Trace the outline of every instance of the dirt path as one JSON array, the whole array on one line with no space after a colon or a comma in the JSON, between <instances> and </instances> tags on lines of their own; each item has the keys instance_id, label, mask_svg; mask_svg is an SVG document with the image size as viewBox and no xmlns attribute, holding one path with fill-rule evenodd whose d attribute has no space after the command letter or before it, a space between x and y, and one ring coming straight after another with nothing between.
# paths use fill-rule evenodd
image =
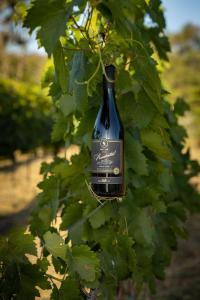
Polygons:
<instances>
[{"instance_id":1,"label":"dirt path","mask_svg":"<svg viewBox=\"0 0 200 300\"><path fill-rule=\"evenodd\" d=\"M38 182L42 181L42 177L40 174L40 166L43 161L48 162L52 161L52 155L43 155L37 158L25 155L23 157L22 155L18 158L18 162L14 167L10 161L0 161L0 233L4 233L14 226L19 225L26 223L28 217L30 213L34 206L35 201L34 200L39 190L37 187ZM71 155L78 153L79 149L77 146L73 145L66 152L67 159L70 159ZM64 156L64 151L60 151L62 152L58 155L62 157Z\"/></svg>"}]
</instances>

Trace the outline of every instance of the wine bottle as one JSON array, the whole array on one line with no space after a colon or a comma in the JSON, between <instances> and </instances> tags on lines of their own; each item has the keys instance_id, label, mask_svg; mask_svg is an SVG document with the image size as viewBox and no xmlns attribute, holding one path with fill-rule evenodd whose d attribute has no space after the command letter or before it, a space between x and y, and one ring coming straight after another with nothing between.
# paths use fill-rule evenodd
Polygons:
<instances>
[{"instance_id":1,"label":"wine bottle","mask_svg":"<svg viewBox=\"0 0 200 300\"><path fill-rule=\"evenodd\" d=\"M124 193L124 132L122 124L116 104L115 95L115 68L112 64L105 66L105 75L103 75L103 100L96 119L92 137L92 163L91 186L94 193L102 198L106 197L110 198L121 197Z\"/></svg>"}]
</instances>

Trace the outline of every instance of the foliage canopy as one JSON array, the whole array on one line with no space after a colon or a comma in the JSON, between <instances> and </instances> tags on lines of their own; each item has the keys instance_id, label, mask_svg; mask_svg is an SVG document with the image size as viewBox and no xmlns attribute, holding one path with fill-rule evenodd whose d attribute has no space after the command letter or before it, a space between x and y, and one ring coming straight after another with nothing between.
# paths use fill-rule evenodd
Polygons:
<instances>
[{"instance_id":1,"label":"foliage canopy","mask_svg":"<svg viewBox=\"0 0 200 300\"><path fill-rule=\"evenodd\" d=\"M52 103L50 98L43 92L39 86L32 84L5 78L7 77L0 79L0 96L1 100L0 105L0 129L1 133L0 140L0 157L15 159L15 154L16 150L20 150L22 152L34 151L39 147L50 147L51 131L53 121L52 116Z\"/></svg>"}]
</instances>

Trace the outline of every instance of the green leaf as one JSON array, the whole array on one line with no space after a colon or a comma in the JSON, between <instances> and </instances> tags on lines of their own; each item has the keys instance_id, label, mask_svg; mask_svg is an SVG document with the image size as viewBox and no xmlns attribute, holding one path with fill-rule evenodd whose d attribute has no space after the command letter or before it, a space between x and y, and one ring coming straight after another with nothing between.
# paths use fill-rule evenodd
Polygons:
<instances>
[{"instance_id":1,"label":"green leaf","mask_svg":"<svg viewBox=\"0 0 200 300\"><path fill-rule=\"evenodd\" d=\"M33 255L36 255L36 247L34 242L34 238L33 236L29 234L25 234L23 229L20 228L20 229L15 230L11 233L9 238L11 243L13 243L12 250L16 253L14 254L20 257L24 252L25 255L25 253ZM15 251L14 249L15 246Z\"/></svg>"},{"instance_id":2,"label":"green leaf","mask_svg":"<svg viewBox=\"0 0 200 300\"><path fill-rule=\"evenodd\" d=\"M67 246L62 238L62 237L55 233L52 233L48 231L49 232L46 232L44 236L45 246L47 249L53 256L63 258L61 259L66 260L66 256Z\"/></svg>"},{"instance_id":3,"label":"green leaf","mask_svg":"<svg viewBox=\"0 0 200 300\"><path fill-rule=\"evenodd\" d=\"M18 267L18 272L20 272L20 280L19 287L20 285L19 292L16 299L24 300L27 299L35 299L35 297L40 297L40 294L37 288L38 287L45 290L45 289L49 289L52 287L51 286L47 278L43 272L41 272L41 271L37 265L27 264L23 264Z\"/></svg>"},{"instance_id":4,"label":"green leaf","mask_svg":"<svg viewBox=\"0 0 200 300\"><path fill-rule=\"evenodd\" d=\"M171 135L174 141L178 144L179 144L183 143L185 138L187 137L187 133L185 129L186 128L181 127L183 126L176 125L172 125L170 129Z\"/></svg>"},{"instance_id":5,"label":"green leaf","mask_svg":"<svg viewBox=\"0 0 200 300\"><path fill-rule=\"evenodd\" d=\"M55 256L52 256L51 261L52 259L52 264L54 268L56 273L65 274L66 270L66 264L64 263L63 262L60 258L56 258Z\"/></svg>"},{"instance_id":6,"label":"green leaf","mask_svg":"<svg viewBox=\"0 0 200 300\"><path fill-rule=\"evenodd\" d=\"M71 2L67 4L65 0L59 0L61 1L53 0L33 0L24 21L24 26L30 28L31 32L39 27L38 33L37 35L41 43L41 45L45 47L45 49L49 55L53 52L56 47L58 41L60 36L64 35L66 27L66 23L72 11L72 7Z\"/></svg>"},{"instance_id":7,"label":"green leaf","mask_svg":"<svg viewBox=\"0 0 200 300\"><path fill-rule=\"evenodd\" d=\"M102 207L89 218L89 221L91 225L94 229L96 229L100 227L105 224L105 222L109 221L111 218L115 218L116 217L115 213L116 213L114 208L112 204L113 203L105 203L107 204Z\"/></svg>"},{"instance_id":8,"label":"green leaf","mask_svg":"<svg viewBox=\"0 0 200 300\"><path fill-rule=\"evenodd\" d=\"M155 233L155 231L153 225L152 220L150 216L146 210L142 209L136 209L132 217L133 220L132 221L129 226L129 233L139 245L144 246L152 246L153 244Z\"/></svg>"},{"instance_id":9,"label":"green leaf","mask_svg":"<svg viewBox=\"0 0 200 300\"><path fill-rule=\"evenodd\" d=\"M152 203L152 205L155 209L157 212L158 213L165 213L167 210L167 208L164 202L162 201L164 200L157 200L155 199Z\"/></svg>"},{"instance_id":10,"label":"green leaf","mask_svg":"<svg viewBox=\"0 0 200 300\"><path fill-rule=\"evenodd\" d=\"M129 72L122 69L117 77L116 85L118 93L121 95L122 95L131 91L133 92L137 91L137 90L139 87L137 82L133 80L133 79Z\"/></svg>"},{"instance_id":11,"label":"green leaf","mask_svg":"<svg viewBox=\"0 0 200 300\"><path fill-rule=\"evenodd\" d=\"M69 122L70 120L67 121L65 115L62 113L60 112L55 115L55 121L51 135L51 138L53 142L57 142L64 141L64 138L69 129ZM65 99L65 98L66 97L62 98Z\"/></svg>"},{"instance_id":12,"label":"green leaf","mask_svg":"<svg viewBox=\"0 0 200 300\"><path fill-rule=\"evenodd\" d=\"M24 261L25 257L25 254L37 255L36 246L34 242L34 238L33 236L29 234L25 234L25 229L23 228L17 228L12 231L6 238L1 238L0 240L1 244L0 253L0 260L4 260L8 262L13 260L17 262Z\"/></svg>"},{"instance_id":13,"label":"green leaf","mask_svg":"<svg viewBox=\"0 0 200 300\"><path fill-rule=\"evenodd\" d=\"M147 10L153 22L157 23L161 31L162 31L165 26L165 20L162 7L161 4L162 4L161 0L153 0L155 1L150 1L149 6L148 5L149 10Z\"/></svg>"},{"instance_id":14,"label":"green leaf","mask_svg":"<svg viewBox=\"0 0 200 300\"><path fill-rule=\"evenodd\" d=\"M53 57L54 61L55 71L57 79L64 94L65 93L66 93L68 89L68 76L67 67L65 63L65 59L63 50L62 45L60 41L58 41L55 49L53 53Z\"/></svg>"},{"instance_id":15,"label":"green leaf","mask_svg":"<svg viewBox=\"0 0 200 300\"><path fill-rule=\"evenodd\" d=\"M185 102L183 98L177 98L174 106L174 113L180 116L183 116L187 110L188 111L190 108L190 106Z\"/></svg>"},{"instance_id":16,"label":"green leaf","mask_svg":"<svg viewBox=\"0 0 200 300\"><path fill-rule=\"evenodd\" d=\"M153 271L155 275L158 279L164 280L165 278L165 274L164 269L169 265L171 256L170 253L170 251L168 247L165 243L163 243L156 246L155 252L152 259L153 261L152 268L153 266Z\"/></svg>"},{"instance_id":17,"label":"green leaf","mask_svg":"<svg viewBox=\"0 0 200 300\"><path fill-rule=\"evenodd\" d=\"M62 230L66 230L70 228L69 227L73 225L81 219L83 211L83 206L81 204L77 203L73 204L72 204L65 209L65 213L62 216L62 222L60 227Z\"/></svg>"},{"instance_id":18,"label":"green leaf","mask_svg":"<svg viewBox=\"0 0 200 300\"><path fill-rule=\"evenodd\" d=\"M74 95L75 102L80 111L84 109L86 105L87 95L86 88L86 84L82 83L86 80L85 76L86 64L86 59L85 55L83 51L78 51L80 52L75 53L73 57L72 64L70 72L69 81L69 93Z\"/></svg>"},{"instance_id":19,"label":"green leaf","mask_svg":"<svg viewBox=\"0 0 200 300\"><path fill-rule=\"evenodd\" d=\"M141 135L142 143L150 150L155 153L156 156L163 159L170 160L172 159L172 154L171 156L170 150L168 146L162 136L156 132L150 129L144 129L143 131L142 129Z\"/></svg>"},{"instance_id":20,"label":"green leaf","mask_svg":"<svg viewBox=\"0 0 200 300\"><path fill-rule=\"evenodd\" d=\"M66 94L64 96L63 94L59 100L60 104L60 108L64 115L67 116L76 110L77 107L76 104L74 96Z\"/></svg>"},{"instance_id":21,"label":"green leaf","mask_svg":"<svg viewBox=\"0 0 200 300\"><path fill-rule=\"evenodd\" d=\"M152 205L154 208L154 204L156 204L159 200L160 194L157 189L151 186L144 186L146 187L137 188L133 193L134 202L135 206L146 207L144 206Z\"/></svg>"},{"instance_id":22,"label":"green leaf","mask_svg":"<svg viewBox=\"0 0 200 300\"><path fill-rule=\"evenodd\" d=\"M47 177L41 182L38 185L39 188L42 189L42 193L39 194L38 205L45 207L49 206L51 208L50 212L50 218L52 219L56 216L57 210L59 203L59 178L58 178L55 176L50 176L52 177ZM48 208L46 208L46 212L44 208L44 210L41 214L41 215L44 214L45 220L48 221Z\"/></svg>"},{"instance_id":23,"label":"green leaf","mask_svg":"<svg viewBox=\"0 0 200 300\"><path fill-rule=\"evenodd\" d=\"M164 35L159 35L160 31L160 28L156 27L151 27L147 29L146 30L146 31L150 40L151 40L155 47L160 58L161 59L167 61L169 61L167 53L171 50L168 38Z\"/></svg>"},{"instance_id":24,"label":"green leaf","mask_svg":"<svg viewBox=\"0 0 200 300\"><path fill-rule=\"evenodd\" d=\"M137 174L142 175L147 175L148 173L147 164L147 160L145 156L142 152L143 150L142 146L139 141L134 138L130 133L127 133L126 136L125 144L126 158L128 163L127 164L128 168L132 168Z\"/></svg>"},{"instance_id":25,"label":"green leaf","mask_svg":"<svg viewBox=\"0 0 200 300\"><path fill-rule=\"evenodd\" d=\"M104 281L101 282L99 287L98 290L99 291L98 296L98 300L106 300L104 299L115 300L116 298L118 284L117 286L117 279L114 277L109 276L106 274L107 276L104 277Z\"/></svg>"},{"instance_id":26,"label":"green leaf","mask_svg":"<svg viewBox=\"0 0 200 300\"><path fill-rule=\"evenodd\" d=\"M91 226L95 229L99 228L101 226L105 223L106 220L105 215L102 209L99 210L93 215L89 218L89 220L91 224Z\"/></svg>"},{"instance_id":27,"label":"green leaf","mask_svg":"<svg viewBox=\"0 0 200 300\"><path fill-rule=\"evenodd\" d=\"M55 174L63 178L63 179L66 178L66 180L71 180L70 177L72 177L76 175L77 175L77 170L78 172L77 165L73 164L69 164L68 161L62 161L56 165L55 166L53 170Z\"/></svg>"},{"instance_id":28,"label":"green leaf","mask_svg":"<svg viewBox=\"0 0 200 300\"><path fill-rule=\"evenodd\" d=\"M125 125L130 126L130 124L135 127L142 128L143 128L147 127L152 120L155 114L156 110L154 106L150 100L146 96L144 92L140 91L136 96L132 93L131 92L124 94L119 98L118 105L120 113L122 120Z\"/></svg>"},{"instance_id":29,"label":"green leaf","mask_svg":"<svg viewBox=\"0 0 200 300\"><path fill-rule=\"evenodd\" d=\"M114 1L110 1L104 2L104 5L106 5L106 8L109 9L112 14L112 19L110 16L110 18L113 22L113 17L114 19L115 29L124 37L130 37L131 32L135 22L134 21L136 16L138 12L137 2L135 1L128 1L118 0L118 6L117 4L116 6ZM102 14L103 12L107 18L109 18L109 14L103 5L101 7ZM144 4L140 1L140 7Z\"/></svg>"},{"instance_id":30,"label":"green leaf","mask_svg":"<svg viewBox=\"0 0 200 300\"><path fill-rule=\"evenodd\" d=\"M72 64L70 72L69 88L69 92L72 93L76 84L77 84L76 82L80 80L80 81L83 80L85 71L84 68L84 61L85 57L83 51L78 51L80 52L75 53L72 60Z\"/></svg>"},{"instance_id":31,"label":"green leaf","mask_svg":"<svg viewBox=\"0 0 200 300\"><path fill-rule=\"evenodd\" d=\"M62 283L60 288L59 291L59 295L58 299L61 300L79 300L83 299L81 295L80 294L79 286L77 282L69 277L67 277Z\"/></svg>"},{"instance_id":32,"label":"green leaf","mask_svg":"<svg viewBox=\"0 0 200 300\"><path fill-rule=\"evenodd\" d=\"M125 279L129 272L134 270L135 268L135 253L133 247L134 242L132 238L132 237L126 235L114 233L114 234L107 235L101 242L103 251L100 254L101 265L103 270L106 275L109 275L115 278L116 276L121 280Z\"/></svg>"},{"instance_id":33,"label":"green leaf","mask_svg":"<svg viewBox=\"0 0 200 300\"><path fill-rule=\"evenodd\" d=\"M95 280L99 272L99 261L96 255L93 251L91 251L89 247L85 245L80 245L82 246L74 246L72 249L72 257L71 266L73 270L79 274L79 275L84 281L91 282Z\"/></svg>"},{"instance_id":34,"label":"green leaf","mask_svg":"<svg viewBox=\"0 0 200 300\"><path fill-rule=\"evenodd\" d=\"M162 115L158 113L154 115L154 117L151 122L150 125L151 128L156 130L160 130L160 128L169 128L169 125L165 117Z\"/></svg>"},{"instance_id":35,"label":"green leaf","mask_svg":"<svg viewBox=\"0 0 200 300\"><path fill-rule=\"evenodd\" d=\"M163 113L163 106L161 98L161 83L155 66L155 62L147 55L146 51L143 51L143 55L140 54L142 53L138 53L139 56L134 60L133 64L136 70L136 75L135 75L143 88L147 95L158 110L161 113Z\"/></svg>"},{"instance_id":36,"label":"green leaf","mask_svg":"<svg viewBox=\"0 0 200 300\"><path fill-rule=\"evenodd\" d=\"M47 258L45 257L41 258L43 259L38 259L37 262L37 264L39 268L40 269L45 272L47 272L48 268L50 265L50 264Z\"/></svg>"},{"instance_id":37,"label":"green leaf","mask_svg":"<svg viewBox=\"0 0 200 300\"><path fill-rule=\"evenodd\" d=\"M90 133L92 132L97 113L97 109L96 108L92 108L86 111L85 111L83 116L80 120L76 134L76 136L80 141L81 139L81 143L85 143L90 149L91 145L91 135ZM92 100L94 100L93 98Z\"/></svg>"},{"instance_id":38,"label":"green leaf","mask_svg":"<svg viewBox=\"0 0 200 300\"><path fill-rule=\"evenodd\" d=\"M169 193L172 187L174 178L173 177L171 170L168 168L164 168L166 169L163 169L161 174L159 176L159 183L161 184L162 188L162 190Z\"/></svg>"},{"instance_id":39,"label":"green leaf","mask_svg":"<svg viewBox=\"0 0 200 300\"><path fill-rule=\"evenodd\" d=\"M49 206L45 206L41 208L38 214L38 217L42 222L45 226L45 228L48 228L50 225L52 218L52 208Z\"/></svg>"}]
</instances>

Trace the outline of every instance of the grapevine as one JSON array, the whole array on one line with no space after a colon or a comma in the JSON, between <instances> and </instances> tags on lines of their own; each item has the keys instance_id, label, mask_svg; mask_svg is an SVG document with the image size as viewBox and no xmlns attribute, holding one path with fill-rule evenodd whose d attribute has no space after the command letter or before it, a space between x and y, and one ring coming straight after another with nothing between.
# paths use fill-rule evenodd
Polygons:
<instances>
[{"instance_id":1,"label":"grapevine","mask_svg":"<svg viewBox=\"0 0 200 300\"><path fill-rule=\"evenodd\" d=\"M0 255L0 299L33 299L40 296L39 288L50 290L52 300L62 299L69 300L87 299L111 300L116 298L118 288L122 281L131 280L136 297L144 286L148 285L151 291L155 292L157 279L163 279L173 251L177 248L177 237L187 238L185 222L189 214L199 212L199 194L189 182L200 170L198 163L190 159L189 151L184 152L184 145L187 135L185 129L178 124L178 116L183 114L184 103L172 106L167 101L167 93L162 86L157 64L168 60L167 54L170 48L165 32L165 21L160 0L98 0L45 0L33 0L27 10L23 25L32 32L36 30L39 43L53 59L54 72L45 80L56 109L54 126L52 132L52 142L62 142L65 146L75 144L79 146L80 153L72 156L70 162L64 158L57 157L50 163L43 163L41 167L43 179L38 186L41 191L37 197L37 206L32 214L29 226L25 232L21 229L11 233L9 237L1 238ZM91 135L95 119L101 100L102 69L107 62L115 65L117 69L116 92L118 106L125 130L126 194L121 201L109 201L99 202L90 192L86 183L90 181L90 155ZM148 15L153 23L147 25L144 18ZM36 257L33 264L27 254ZM52 275L49 271L50 266L55 271ZM40 245L36 247L36 240Z\"/></svg>"}]
</instances>

